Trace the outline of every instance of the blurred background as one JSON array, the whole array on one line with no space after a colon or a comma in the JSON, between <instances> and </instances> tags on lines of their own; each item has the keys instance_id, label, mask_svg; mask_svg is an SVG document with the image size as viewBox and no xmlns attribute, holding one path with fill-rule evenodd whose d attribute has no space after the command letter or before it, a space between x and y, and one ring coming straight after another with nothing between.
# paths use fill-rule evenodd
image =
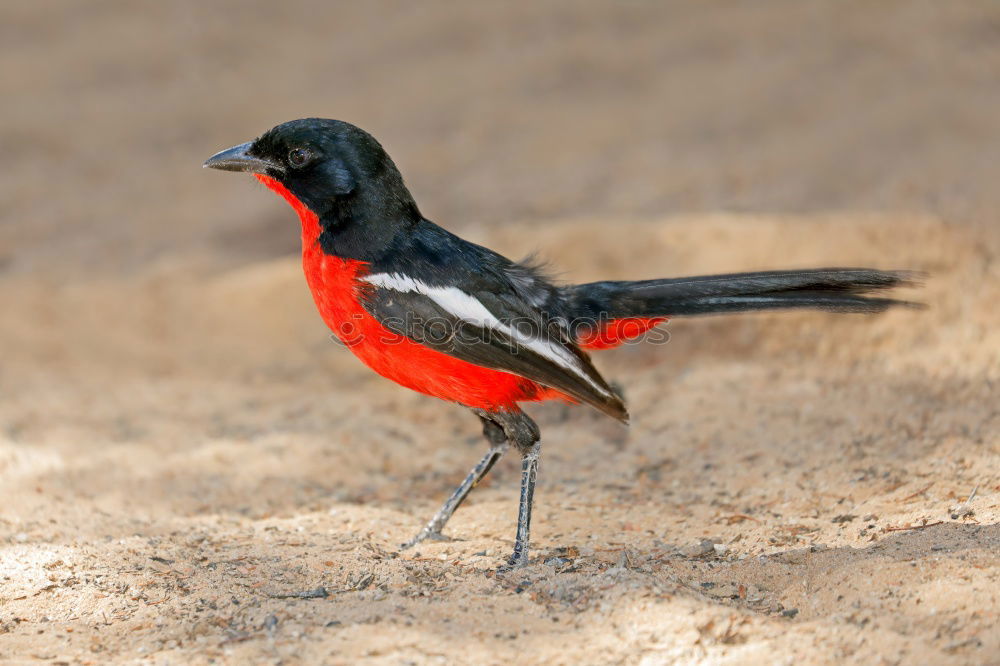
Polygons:
<instances>
[{"instance_id":1,"label":"blurred background","mask_svg":"<svg viewBox=\"0 0 1000 666\"><path fill-rule=\"evenodd\" d=\"M56 275L137 270L170 254L212 253L215 260L244 261L296 251L297 238L279 201L252 194L248 183L199 171L204 157L296 117L319 116L348 120L374 133L394 156L426 216L453 229L573 216L645 219L692 212L921 211L960 221L993 222L1000 203L995 166L1000 163L1000 12L992 2L654 2L650 1L499 3L411 2L135 2L3 3L0 32L3 59L0 202L0 267Z\"/></svg>"},{"instance_id":2,"label":"blurred background","mask_svg":"<svg viewBox=\"0 0 1000 666\"><path fill-rule=\"evenodd\" d=\"M353 664L380 644L387 663L522 661L525 649L546 663L636 663L652 655L671 663L737 663L814 662L903 663L986 663L1000 654L995 573L1000 565L1000 391L1000 4L992 0L951 1L424 1L0 2L0 647L0 661L23 662L26 654L76 663L163 655L162 663L197 663L235 653L235 662L325 663L333 653ZM575 558L574 571L511 590L484 575L511 543L518 471L512 460L499 465L448 526L459 539L396 558L395 547L414 532L482 451L477 425L465 410L405 391L374 375L328 338L300 274L298 221L285 203L249 177L201 169L205 158L290 119L311 116L345 119L373 133L393 156L426 217L516 259L536 250L565 280L630 279L846 264L928 271L927 285L903 294L930 307L867 318L793 312L671 321L669 346L628 346L595 357L603 374L624 386L634 420L628 431L583 409L531 405L547 441L533 533L539 555ZM331 598L302 604L279 595L328 585Z\"/></svg>"}]
</instances>

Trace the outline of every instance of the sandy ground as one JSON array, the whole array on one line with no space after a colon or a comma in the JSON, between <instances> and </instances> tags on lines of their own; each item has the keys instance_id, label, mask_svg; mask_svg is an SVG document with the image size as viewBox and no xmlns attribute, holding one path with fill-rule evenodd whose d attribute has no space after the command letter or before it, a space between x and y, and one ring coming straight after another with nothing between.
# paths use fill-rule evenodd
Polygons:
<instances>
[{"instance_id":1,"label":"sandy ground","mask_svg":"<svg viewBox=\"0 0 1000 666\"><path fill-rule=\"evenodd\" d=\"M0 663L68 663L732 663L1000 664L1000 249L995 68L1000 15L984 4L897 5L845 13L811 2L707 13L699 3L596 5L575 13L553 3L504 14L483 5L292 5L291 15L228 5L91 3L86 11L3 7L1 50L24 66L5 73L0 261ZM286 118L313 113L355 120L382 136L431 218L515 257L539 249L569 282L830 264L927 270L926 286L907 293L929 307L869 317L799 313L671 321L669 344L626 347L597 356L601 371L624 387L634 422L628 430L585 408L531 406L544 434L531 567L501 578L493 570L512 543L518 480L517 462L505 459L459 511L446 530L455 540L398 552L483 451L477 421L463 409L404 391L373 375L327 337L300 276L293 215L259 186L196 168L205 156ZM299 48L324 38L322 51Z\"/></svg>"}]
</instances>

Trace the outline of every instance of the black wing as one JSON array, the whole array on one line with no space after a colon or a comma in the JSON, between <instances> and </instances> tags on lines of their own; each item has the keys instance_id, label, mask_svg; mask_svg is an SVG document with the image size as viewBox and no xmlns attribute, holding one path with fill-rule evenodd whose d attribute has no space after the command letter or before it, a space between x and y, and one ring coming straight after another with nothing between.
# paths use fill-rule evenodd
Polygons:
<instances>
[{"instance_id":1,"label":"black wing","mask_svg":"<svg viewBox=\"0 0 1000 666\"><path fill-rule=\"evenodd\" d=\"M365 308L388 329L435 350L473 364L518 375L560 391L624 422L629 418L624 404L593 366L588 356L573 343L561 322L546 315L525 301L516 286L495 273L490 266L473 275L454 271L447 271L450 284L435 284L401 273L371 273L364 279L367 283L362 301Z\"/></svg>"}]
</instances>

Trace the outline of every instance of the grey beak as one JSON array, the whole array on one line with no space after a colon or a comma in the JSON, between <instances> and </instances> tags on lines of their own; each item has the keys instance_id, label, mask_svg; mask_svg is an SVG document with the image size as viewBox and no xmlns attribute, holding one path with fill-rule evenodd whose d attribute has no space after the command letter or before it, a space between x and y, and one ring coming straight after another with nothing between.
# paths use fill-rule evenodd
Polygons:
<instances>
[{"instance_id":1,"label":"grey beak","mask_svg":"<svg viewBox=\"0 0 1000 666\"><path fill-rule=\"evenodd\" d=\"M284 172L284 167L274 162L248 154L254 142L248 142L243 144L224 150L212 156L203 164L203 168L211 168L228 171L266 174L270 171Z\"/></svg>"}]
</instances>

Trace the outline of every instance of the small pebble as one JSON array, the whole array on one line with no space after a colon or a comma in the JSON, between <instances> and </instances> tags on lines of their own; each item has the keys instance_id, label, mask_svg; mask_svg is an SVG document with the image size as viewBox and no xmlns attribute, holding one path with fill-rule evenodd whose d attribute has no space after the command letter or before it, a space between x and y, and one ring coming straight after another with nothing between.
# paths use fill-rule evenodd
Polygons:
<instances>
[{"instance_id":1,"label":"small pebble","mask_svg":"<svg viewBox=\"0 0 1000 666\"><path fill-rule=\"evenodd\" d=\"M697 543L685 547L681 549L681 554L687 557L701 557L715 553L715 542L709 539L703 539Z\"/></svg>"},{"instance_id":2,"label":"small pebble","mask_svg":"<svg viewBox=\"0 0 1000 666\"><path fill-rule=\"evenodd\" d=\"M269 614L265 619L263 625L264 629L269 633L273 633L276 628L278 624L278 618L273 614Z\"/></svg>"}]
</instances>

